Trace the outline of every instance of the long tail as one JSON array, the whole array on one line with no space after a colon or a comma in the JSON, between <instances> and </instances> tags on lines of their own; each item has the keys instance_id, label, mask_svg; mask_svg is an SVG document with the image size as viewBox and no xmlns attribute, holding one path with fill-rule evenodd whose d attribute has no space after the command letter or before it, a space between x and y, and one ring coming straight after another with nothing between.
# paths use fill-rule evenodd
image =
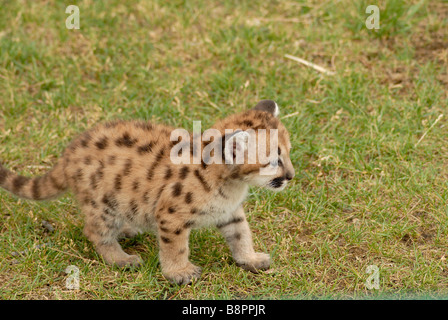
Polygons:
<instances>
[{"instance_id":1,"label":"long tail","mask_svg":"<svg viewBox=\"0 0 448 320\"><path fill-rule=\"evenodd\" d=\"M33 178L29 177L21 176L6 169L0 163L0 186L17 196L27 199L36 200L44 200L56 197L62 193L68 188L64 173L63 165L60 160L49 172L42 176Z\"/></svg>"}]
</instances>

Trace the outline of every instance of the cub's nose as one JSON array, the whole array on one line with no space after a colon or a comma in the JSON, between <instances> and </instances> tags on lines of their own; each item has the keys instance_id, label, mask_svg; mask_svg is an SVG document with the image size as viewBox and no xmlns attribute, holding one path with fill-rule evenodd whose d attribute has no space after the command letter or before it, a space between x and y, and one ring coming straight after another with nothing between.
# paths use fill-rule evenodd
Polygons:
<instances>
[{"instance_id":1,"label":"cub's nose","mask_svg":"<svg viewBox=\"0 0 448 320\"><path fill-rule=\"evenodd\" d=\"M294 173L288 172L286 174L286 176L285 176L288 181L293 179L294 175Z\"/></svg>"}]
</instances>

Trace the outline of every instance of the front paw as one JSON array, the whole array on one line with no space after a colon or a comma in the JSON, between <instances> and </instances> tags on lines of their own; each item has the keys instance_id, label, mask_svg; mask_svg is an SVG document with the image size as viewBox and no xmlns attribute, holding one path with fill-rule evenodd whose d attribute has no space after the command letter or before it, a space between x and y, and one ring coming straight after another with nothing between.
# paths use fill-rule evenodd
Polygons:
<instances>
[{"instance_id":1,"label":"front paw","mask_svg":"<svg viewBox=\"0 0 448 320\"><path fill-rule=\"evenodd\" d=\"M246 270L256 273L261 270L265 270L269 268L271 262L269 254L263 253L255 253L243 258L236 261L237 265L241 267Z\"/></svg>"},{"instance_id":2,"label":"front paw","mask_svg":"<svg viewBox=\"0 0 448 320\"><path fill-rule=\"evenodd\" d=\"M181 285L190 284L193 280L198 279L199 279L202 271L201 268L190 263L186 267L179 269L172 269L168 271L164 271L163 274L166 279L173 283Z\"/></svg>"}]
</instances>

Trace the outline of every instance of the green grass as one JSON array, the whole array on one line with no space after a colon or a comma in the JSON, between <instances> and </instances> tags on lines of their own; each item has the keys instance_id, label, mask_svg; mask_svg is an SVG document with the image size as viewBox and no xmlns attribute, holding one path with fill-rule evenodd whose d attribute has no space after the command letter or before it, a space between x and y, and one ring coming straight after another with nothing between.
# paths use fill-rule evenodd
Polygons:
<instances>
[{"instance_id":1,"label":"green grass","mask_svg":"<svg viewBox=\"0 0 448 320\"><path fill-rule=\"evenodd\" d=\"M82 233L83 223L73 197L69 194L53 202L27 202L0 190L0 299L199 299L372 298L447 297L448 291L448 170L447 123L448 3L441 1L380 1L380 30L368 30L365 26L367 1L169 1L73 1L79 6L81 30L65 29L65 1L0 1L0 159L5 166L25 175L39 175L52 166L72 137L97 123L111 118L148 119L190 129L194 120L202 120L203 129L229 114L251 108L261 98L275 99L282 108L283 121L291 133L292 145L291 157L297 173L292 185L282 193L253 189L245 206L257 249L272 254L273 265L269 271L255 275L236 267L223 238L214 230L195 231L191 238L191 261L203 267L202 279L189 286L174 286L163 279L158 265L156 239L151 233L122 243L126 251L139 253L146 262L139 270L122 270L110 267L101 260ZM329 77L283 57L287 54L298 56L336 72ZM66 266L75 265L80 269L80 290L66 290ZM379 266L380 290L366 288L367 266ZM56 230L50 234L41 225L42 220L50 221ZM12 253L29 250L17 257ZM40 243L48 246L33 250Z\"/></svg>"}]
</instances>

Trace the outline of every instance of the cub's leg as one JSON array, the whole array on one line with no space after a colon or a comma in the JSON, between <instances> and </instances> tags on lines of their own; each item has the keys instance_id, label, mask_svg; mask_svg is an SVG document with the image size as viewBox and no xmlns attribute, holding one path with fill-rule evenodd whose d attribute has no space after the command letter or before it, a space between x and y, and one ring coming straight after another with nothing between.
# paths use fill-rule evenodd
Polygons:
<instances>
[{"instance_id":1,"label":"cub's leg","mask_svg":"<svg viewBox=\"0 0 448 320\"><path fill-rule=\"evenodd\" d=\"M245 269L256 273L260 270L268 269L270 265L270 258L269 254L263 253L256 253L253 248L253 244L251 232L242 207L239 207L228 221L217 225L218 228L225 238L230 248L234 259L238 265Z\"/></svg>"},{"instance_id":2,"label":"cub's leg","mask_svg":"<svg viewBox=\"0 0 448 320\"><path fill-rule=\"evenodd\" d=\"M142 261L140 257L136 255L129 255L123 251L117 240L118 236L122 230L122 226L123 222L117 216L115 212L107 208L101 209L95 209L91 207L85 206L82 209L85 215L85 221L84 232L87 237L94 245L97 251L108 264L115 265L119 267L125 267L138 266L142 264Z\"/></svg>"},{"instance_id":3,"label":"cub's leg","mask_svg":"<svg viewBox=\"0 0 448 320\"><path fill-rule=\"evenodd\" d=\"M170 212L165 213L162 207L155 212L160 212L157 217L159 248L159 259L164 277L170 281L179 284L188 284L194 279L199 279L201 272L201 268L192 264L189 260L189 239L192 223L181 213ZM168 208L171 212L174 208Z\"/></svg>"},{"instance_id":4,"label":"cub's leg","mask_svg":"<svg viewBox=\"0 0 448 320\"><path fill-rule=\"evenodd\" d=\"M118 239L131 238L133 238L142 233L142 231L130 225L129 223L125 222L124 223L120 229L120 231L118 235Z\"/></svg>"}]
</instances>

